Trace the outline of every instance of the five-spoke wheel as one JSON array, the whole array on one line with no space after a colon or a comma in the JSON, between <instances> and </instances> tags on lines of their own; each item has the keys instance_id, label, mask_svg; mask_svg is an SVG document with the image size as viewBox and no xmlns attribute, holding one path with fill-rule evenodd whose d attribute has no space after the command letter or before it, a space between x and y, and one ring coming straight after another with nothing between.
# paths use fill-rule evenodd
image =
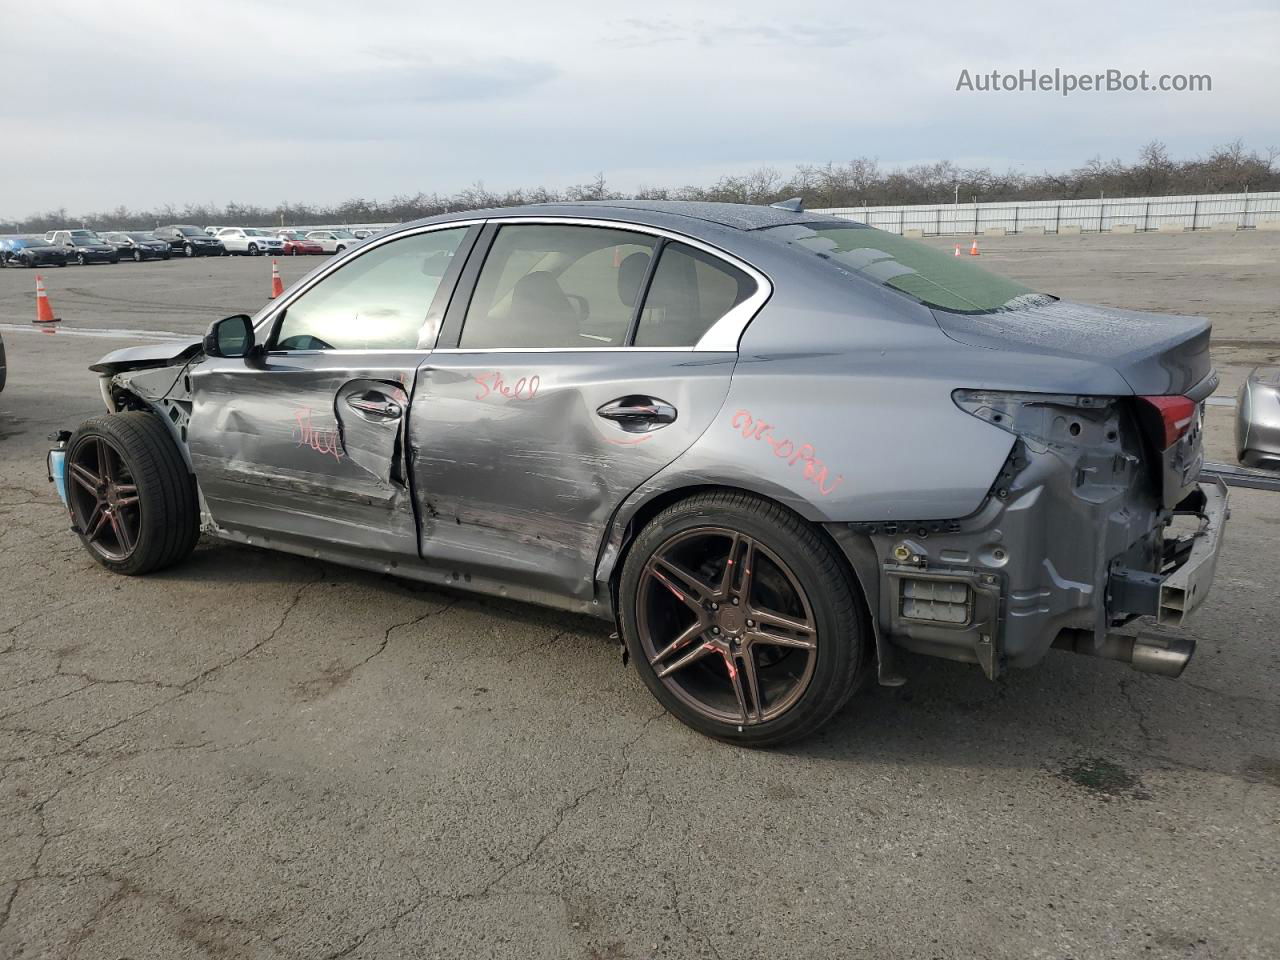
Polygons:
<instances>
[{"instance_id":1,"label":"five-spoke wheel","mask_svg":"<svg viewBox=\"0 0 1280 960\"><path fill-rule=\"evenodd\" d=\"M810 603L793 571L770 549L749 536L727 528L705 527L673 535L652 554L642 576L637 608L639 632L649 666L671 691L708 717L741 724L756 724L780 715L804 692L815 666L818 636Z\"/></svg>"},{"instance_id":2,"label":"five-spoke wheel","mask_svg":"<svg viewBox=\"0 0 1280 960\"><path fill-rule=\"evenodd\" d=\"M127 561L137 545L141 523L138 489L119 450L105 437L95 437L92 441L80 444L74 451L74 458L68 460L68 497L75 521L90 548L105 559L118 562Z\"/></svg>"},{"instance_id":3,"label":"five-spoke wheel","mask_svg":"<svg viewBox=\"0 0 1280 960\"><path fill-rule=\"evenodd\" d=\"M724 491L687 498L662 512L645 526L628 553L620 581L621 621L624 639L644 681L661 702L687 724L711 736L751 745L772 745L804 736L829 718L849 698L861 676L866 653L863 603L848 565L832 542L800 517L773 503L745 494Z\"/></svg>"},{"instance_id":4,"label":"five-spoke wheel","mask_svg":"<svg viewBox=\"0 0 1280 960\"><path fill-rule=\"evenodd\" d=\"M199 536L195 483L165 422L152 413L129 411L86 420L67 443L65 462L66 493L73 526L91 555L102 565L122 574L142 574L171 565L189 555Z\"/></svg>"}]
</instances>

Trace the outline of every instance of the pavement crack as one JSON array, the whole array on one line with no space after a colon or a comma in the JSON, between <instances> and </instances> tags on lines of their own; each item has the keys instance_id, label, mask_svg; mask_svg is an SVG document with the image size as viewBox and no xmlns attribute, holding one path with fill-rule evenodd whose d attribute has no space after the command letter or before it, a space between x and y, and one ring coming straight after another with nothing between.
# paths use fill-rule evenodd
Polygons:
<instances>
[{"instance_id":1,"label":"pavement crack","mask_svg":"<svg viewBox=\"0 0 1280 960\"><path fill-rule=\"evenodd\" d=\"M352 667L353 671L366 664L384 652L389 644L393 632L400 629L414 626L432 617L445 613L458 603L461 598L454 598L438 608L405 621L393 624L386 628L381 642L375 650Z\"/></svg>"},{"instance_id":2,"label":"pavement crack","mask_svg":"<svg viewBox=\"0 0 1280 960\"><path fill-rule=\"evenodd\" d=\"M210 677L222 670L250 656L272 641L284 627L293 613L300 603L305 592L326 578L322 567L315 578L301 585L282 614L279 621L267 636L240 653L203 671L183 685L184 691L180 696L192 691Z\"/></svg>"},{"instance_id":3,"label":"pavement crack","mask_svg":"<svg viewBox=\"0 0 1280 960\"><path fill-rule=\"evenodd\" d=\"M510 875L530 862L551 837L558 833L568 818L585 800L604 789L617 789L630 771L631 764L630 751L646 734L650 725L665 714L666 710L662 708L644 722L635 736L623 744L619 753L620 764L617 770L611 777L588 788L557 809L554 821L550 828L543 832L527 852L486 883L479 892L462 897L461 899L477 899L485 897Z\"/></svg>"},{"instance_id":4,"label":"pavement crack","mask_svg":"<svg viewBox=\"0 0 1280 960\"><path fill-rule=\"evenodd\" d=\"M1151 754L1154 750L1155 738L1148 726L1144 710L1140 707L1132 692L1131 687L1134 681L1133 677L1126 677L1119 680L1119 690L1130 710L1134 715L1137 727L1142 736L1145 751Z\"/></svg>"},{"instance_id":5,"label":"pavement crack","mask_svg":"<svg viewBox=\"0 0 1280 960\"><path fill-rule=\"evenodd\" d=\"M721 954L709 934L695 929L685 916L680 902L679 889L674 877L667 871L663 871L662 876L669 886L672 907L677 921L691 939L702 942L706 945L717 960L722 960Z\"/></svg>"},{"instance_id":6,"label":"pavement crack","mask_svg":"<svg viewBox=\"0 0 1280 960\"><path fill-rule=\"evenodd\" d=\"M194 692L199 686L222 670L250 656L275 639L300 603L306 591L324 579L325 574L322 567L315 578L301 585L294 594L279 620L266 636L239 653L206 669L183 683L162 685L163 689L175 690L174 694L139 710L133 712L74 741L36 730L27 731L38 735L52 736L70 744L67 748L37 757L26 757L17 759L51 759L75 752L92 740L135 720L162 708Z\"/></svg>"},{"instance_id":7,"label":"pavement crack","mask_svg":"<svg viewBox=\"0 0 1280 960\"><path fill-rule=\"evenodd\" d=\"M27 704L0 715L1 721L17 714L37 709L51 703L64 699L91 687L94 683L86 683L71 690L31 704ZM30 681L26 686L49 679L49 676Z\"/></svg>"}]
</instances>

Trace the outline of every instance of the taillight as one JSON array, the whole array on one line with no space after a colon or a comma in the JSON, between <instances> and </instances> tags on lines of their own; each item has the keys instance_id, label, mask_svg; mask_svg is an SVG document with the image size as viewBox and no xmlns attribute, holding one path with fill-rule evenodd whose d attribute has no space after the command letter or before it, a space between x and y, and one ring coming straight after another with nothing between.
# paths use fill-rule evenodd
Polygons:
<instances>
[{"instance_id":1,"label":"taillight","mask_svg":"<svg viewBox=\"0 0 1280 960\"><path fill-rule=\"evenodd\" d=\"M1163 425L1163 440L1160 449L1165 450L1171 447L1186 434L1194 422L1197 404L1186 396L1147 396L1139 399L1154 409L1160 418Z\"/></svg>"}]
</instances>

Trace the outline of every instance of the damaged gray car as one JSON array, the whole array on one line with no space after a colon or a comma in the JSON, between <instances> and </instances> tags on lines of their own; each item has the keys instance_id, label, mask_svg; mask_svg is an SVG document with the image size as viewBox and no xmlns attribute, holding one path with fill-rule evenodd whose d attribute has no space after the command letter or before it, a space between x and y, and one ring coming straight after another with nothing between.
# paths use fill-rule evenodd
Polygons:
<instances>
[{"instance_id":1,"label":"damaged gray car","mask_svg":"<svg viewBox=\"0 0 1280 960\"><path fill-rule=\"evenodd\" d=\"M1203 602L1212 581L1227 509L1225 486L1200 483L1202 402L1215 388L1207 321L1064 303L895 234L782 207L625 201L532 206L455 214L396 227L325 263L256 315L218 320L201 342L122 349L95 363L108 412L63 435L49 459L79 538L102 565L139 575L182 561L202 534L433 583L586 612L614 621L644 683L677 718L709 736L753 746L782 743L815 731L867 680L903 683L895 652L903 649L975 664L991 678L1039 662L1052 647L1126 661L1141 669L1177 676L1191 655L1191 642L1167 632Z\"/></svg>"}]
</instances>

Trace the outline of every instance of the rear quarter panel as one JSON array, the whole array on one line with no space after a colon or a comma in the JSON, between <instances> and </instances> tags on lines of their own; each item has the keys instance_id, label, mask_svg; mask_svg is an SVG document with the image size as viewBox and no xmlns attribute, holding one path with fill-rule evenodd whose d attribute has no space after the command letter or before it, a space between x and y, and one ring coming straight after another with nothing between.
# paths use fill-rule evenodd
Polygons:
<instances>
[{"instance_id":1,"label":"rear quarter panel","mask_svg":"<svg viewBox=\"0 0 1280 960\"><path fill-rule=\"evenodd\" d=\"M964 517L979 508L1013 445L1012 436L961 411L951 399L956 388L1131 394L1131 387L1112 369L1087 359L1004 351L960 343L944 335L930 309L898 294L850 275L817 257L799 256L779 243L747 235L734 250L771 278L774 294L743 333L730 389L720 414L696 444L636 494L640 499L688 484L726 484L771 496L813 521L943 520Z\"/></svg>"},{"instance_id":2,"label":"rear quarter panel","mask_svg":"<svg viewBox=\"0 0 1280 960\"><path fill-rule=\"evenodd\" d=\"M650 483L654 490L686 484L720 484L746 488L780 501L812 521L952 519L973 512L984 498L1012 446L1012 437L961 412L951 401L952 381L897 370L917 359L916 353L885 349L863 358L846 354L755 355L740 358L727 399L715 421L690 450Z\"/></svg>"}]
</instances>

